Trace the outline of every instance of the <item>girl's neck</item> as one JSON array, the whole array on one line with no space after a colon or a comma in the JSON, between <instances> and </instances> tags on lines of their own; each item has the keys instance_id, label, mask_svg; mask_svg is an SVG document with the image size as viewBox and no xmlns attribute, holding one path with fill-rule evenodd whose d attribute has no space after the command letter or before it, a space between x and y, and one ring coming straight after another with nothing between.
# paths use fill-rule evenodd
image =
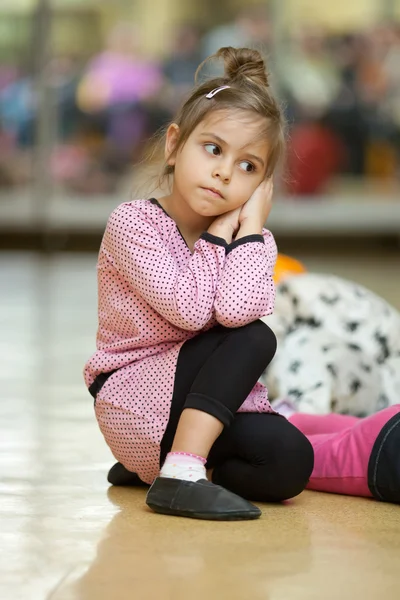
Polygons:
<instances>
[{"instance_id":1,"label":"girl's neck","mask_svg":"<svg viewBox=\"0 0 400 600\"><path fill-rule=\"evenodd\" d=\"M175 222L179 230L191 248L199 238L203 232L207 230L210 225L214 221L215 217L204 217L194 212L183 199L172 192L171 194L157 199L159 203L165 211Z\"/></svg>"}]
</instances>

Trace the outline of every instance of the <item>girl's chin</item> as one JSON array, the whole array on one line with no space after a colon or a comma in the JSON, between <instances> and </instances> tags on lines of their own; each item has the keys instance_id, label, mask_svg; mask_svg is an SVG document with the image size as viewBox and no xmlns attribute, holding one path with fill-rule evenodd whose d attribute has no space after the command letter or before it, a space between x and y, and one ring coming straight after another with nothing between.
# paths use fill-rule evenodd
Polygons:
<instances>
[{"instance_id":1,"label":"girl's chin","mask_svg":"<svg viewBox=\"0 0 400 600\"><path fill-rule=\"evenodd\" d=\"M195 208L194 206L194 211L200 216L206 218L215 218L221 214L217 212L214 207L208 206L196 206Z\"/></svg>"}]
</instances>

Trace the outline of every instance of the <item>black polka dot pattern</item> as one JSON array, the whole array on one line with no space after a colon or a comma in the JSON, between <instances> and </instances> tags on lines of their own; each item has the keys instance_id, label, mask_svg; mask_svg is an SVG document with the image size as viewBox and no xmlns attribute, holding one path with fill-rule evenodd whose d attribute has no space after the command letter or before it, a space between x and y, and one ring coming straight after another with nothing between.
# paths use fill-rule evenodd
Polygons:
<instances>
[{"instance_id":1,"label":"black polka dot pattern","mask_svg":"<svg viewBox=\"0 0 400 600\"><path fill-rule=\"evenodd\" d=\"M110 216L103 239L98 260L99 322L97 337L97 350L85 366L85 380L88 387L99 373L117 370L105 383L96 400L96 414L100 428L115 457L128 469L137 473L144 482L151 483L159 472L159 447L168 421L177 360L182 344L199 332L207 330L219 323L229 327L242 326L272 312L275 298L275 291L272 276L277 254L276 244L270 232L264 229L263 236L249 236L229 246L222 240L206 233L196 242L193 253L188 248L175 223L157 204L147 199L120 205ZM239 410L245 412L271 412L265 387L258 382Z\"/></svg>"}]
</instances>

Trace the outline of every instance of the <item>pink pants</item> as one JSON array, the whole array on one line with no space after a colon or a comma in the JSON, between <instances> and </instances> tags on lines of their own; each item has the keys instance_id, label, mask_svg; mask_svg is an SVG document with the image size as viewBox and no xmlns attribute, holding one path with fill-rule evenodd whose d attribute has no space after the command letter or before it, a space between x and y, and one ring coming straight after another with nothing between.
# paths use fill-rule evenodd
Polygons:
<instances>
[{"instance_id":1,"label":"pink pants","mask_svg":"<svg viewBox=\"0 0 400 600\"><path fill-rule=\"evenodd\" d=\"M366 418L360 418L336 414L320 415L310 415L302 413L296 413L289 418L290 422L306 435L314 449L315 459L314 468L307 489L349 495L373 497L368 485L368 469L369 461L374 444L382 429L393 416L400 412L400 404L390 407Z\"/></svg>"}]
</instances>

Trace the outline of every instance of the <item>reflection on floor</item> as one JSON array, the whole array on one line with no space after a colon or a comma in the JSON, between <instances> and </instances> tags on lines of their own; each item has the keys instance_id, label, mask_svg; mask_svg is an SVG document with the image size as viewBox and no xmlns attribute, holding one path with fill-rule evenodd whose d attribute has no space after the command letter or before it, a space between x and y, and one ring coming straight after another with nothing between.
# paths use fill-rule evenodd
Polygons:
<instances>
[{"instance_id":1,"label":"reflection on floor","mask_svg":"<svg viewBox=\"0 0 400 600\"><path fill-rule=\"evenodd\" d=\"M0 302L0 374L1 392L0 414L1 472L0 503L1 550L0 597L5 600L103 600L138 600L204 598L295 600L334 599L393 600L399 597L400 527L400 508L366 500L307 492L283 506L266 506L260 522L215 524L160 516L150 513L144 505L145 490L109 489L104 475L113 461L94 420L91 400L83 387L81 372L83 363L93 349L96 324L95 256L68 256L41 258L24 254L4 254L0 256L1 297ZM391 257L360 260L305 259L309 269L340 274L370 287L400 308L399 257Z\"/></svg>"}]
</instances>

